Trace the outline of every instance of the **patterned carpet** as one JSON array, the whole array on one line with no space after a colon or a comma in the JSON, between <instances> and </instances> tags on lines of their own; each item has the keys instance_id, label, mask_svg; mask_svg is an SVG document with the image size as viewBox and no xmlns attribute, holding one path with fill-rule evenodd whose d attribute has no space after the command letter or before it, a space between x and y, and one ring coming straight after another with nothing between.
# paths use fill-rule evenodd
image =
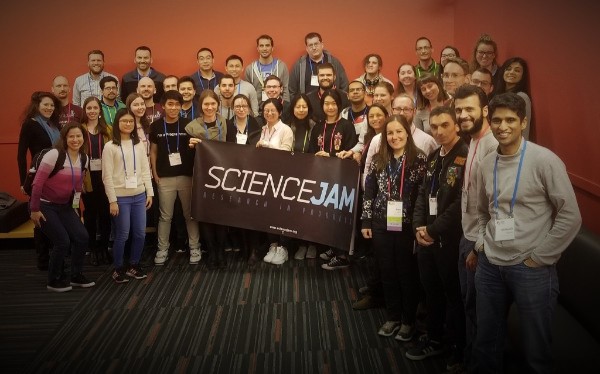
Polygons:
<instances>
[{"instance_id":1,"label":"patterned carpet","mask_svg":"<svg viewBox=\"0 0 600 374\"><path fill-rule=\"evenodd\" d=\"M208 271L204 265L188 265L186 255L173 255L164 267L148 266L149 278L117 286L111 281L109 266L87 267L87 276L97 281L97 286L87 290L78 289L62 294L45 291L45 273L35 270L33 249L0 250L0 267L3 273L0 312L0 356L3 372L60 373L307 373L440 373L445 366L443 357L415 362L403 358L408 344L377 336L377 330L384 321L384 310L352 311L351 304L357 297L357 289L364 284L364 270L360 264L338 271L325 271L320 268L321 260L289 261L281 266L261 263L251 272L235 252L228 254L229 265L226 270ZM144 263L152 263L149 256Z\"/></svg>"}]
</instances>

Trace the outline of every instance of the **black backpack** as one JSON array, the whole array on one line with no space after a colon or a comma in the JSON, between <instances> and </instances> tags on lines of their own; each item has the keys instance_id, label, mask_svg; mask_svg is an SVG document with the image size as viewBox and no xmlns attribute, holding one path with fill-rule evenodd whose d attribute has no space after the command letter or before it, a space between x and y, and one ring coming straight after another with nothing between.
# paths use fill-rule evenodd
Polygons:
<instances>
[{"instance_id":1,"label":"black backpack","mask_svg":"<svg viewBox=\"0 0 600 374\"><path fill-rule=\"evenodd\" d=\"M30 168L26 176L23 186L24 191L27 195L31 196L33 186L33 182L35 178L37 170L38 170L43 157L46 153L55 148L45 148L35 155L32 160ZM64 168L64 163L66 159L66 152L59 150L59 154L55 165L53 169L49 175L49 178L53 177L60 170ZM83 171L87 170L86 169L87 161L87 155L84 154L81 158L81 163Z\"/></svg>"}]
</instances>

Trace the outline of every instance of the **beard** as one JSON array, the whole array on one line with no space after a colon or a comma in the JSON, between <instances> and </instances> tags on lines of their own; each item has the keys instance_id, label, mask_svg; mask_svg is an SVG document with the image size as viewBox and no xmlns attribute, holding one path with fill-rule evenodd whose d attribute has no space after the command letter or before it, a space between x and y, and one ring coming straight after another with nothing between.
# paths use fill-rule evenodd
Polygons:
<instances>
[{"instance_id":1,"label":"beard","mask_svg":"<svg viewBox=\"0 0 600 374\"><path fill-rule=\"evenodd\" d=\"M479 118L473 120L473 126L471 129L467 130L463 130L464 133L469 135L473 135L477 133L482 129L483 123L483 117L479 117ZM459 121L459 127L461 123Z\"/></svg>"}]
</instances>

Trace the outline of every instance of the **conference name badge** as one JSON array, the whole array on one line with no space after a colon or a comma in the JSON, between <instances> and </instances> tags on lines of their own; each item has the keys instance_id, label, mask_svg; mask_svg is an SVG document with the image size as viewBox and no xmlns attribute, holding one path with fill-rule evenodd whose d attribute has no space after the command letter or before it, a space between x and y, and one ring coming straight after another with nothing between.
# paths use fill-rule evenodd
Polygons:
<instances>
[{"instance_id":1,"label":"conference name badge","mask_svg":"<svg viewBox=\"0 0 600 374\"><path fill-rule=\"evenodd\" d=\"M100 171L102 168L102 160L100 159L91 159L90 162L90 170L93 171Z\"/></svg>"},{"instance_id":2,"label":"conference name badge","mask_svg":"<svg viewBox=\"0 0 600 374\"><path fill-rule=\"evenodd\" d=\"M315 75L312 75L311 78L311 86L319 86L318 79L319 78Z\"/></svg>"},{"instance_id":3,"label":"conference name badge","mask_svg":"<svg viewBox=\"0 0 600 374\"><path fill-rule=\"evenodd\" d=\"M429 200L429 214L432 215L437 215L437 198L435 197L430 197Z\"/></svg>"},{"instance_id":4,"label":"conference name badge","mask_svg":"<svg viewBox=\"0 0 600 374\"><path fill-rule=\"evenodd\" d=\"M515 235L514 218L512 217L502 219L495 219L495 233L494 240L496 241L513 240L515 239Z\"/></svg>"},{"instance_id":5,"label":"conference name badge","mask_svg":"<svg viewBox=\"0 0 600 374\"><path fill-rule=\"evenodd\" d=\"M238 133L237 135L236 133L236 143L239 144L245 144L247 143L248 135L246 134L242 134Z\"/></svg>"},{"instance_id":6,"label":"conference name badge","mask_svg":"<svg viewBox=\"0 0 600 374\"><path fill-rule=\"evenodd\" d=\"M387 208L387 231L402 231L403 211L403 202L399 201L388 201Z\"/></svg>"},{"instance_id":7,"label":"conference name badge","mask_svg":"<svg viewBox=\"0 0 600 374\"><path fill-rule=\"evenodd\" d=\"M125 188L128 189L133 189L137 188L137 178L134 174L134 176L126 176L125 183Z\"/></svg>"},{"instance_id":8,"label":"conference name badge","mask_svg":"<svg viewBox=\"0 0 600 374\"><path fill-rule=\"evenodd\" d=\"M175 166L180 165L182 164L181 157L179 152L177 152L169 154L169 160L170 166Z\"/></svg>"},{"instance_id":9,"label":"conference name badge","mask_svg":"<svg viewBox=\"0 0 600 374\"><path fill-rule=\"evenodd\" d=\"M79 208L81 196L81 192L75 192L73 196L72 205L72 207L76 209Z\"/></svg>"}]
</instances>

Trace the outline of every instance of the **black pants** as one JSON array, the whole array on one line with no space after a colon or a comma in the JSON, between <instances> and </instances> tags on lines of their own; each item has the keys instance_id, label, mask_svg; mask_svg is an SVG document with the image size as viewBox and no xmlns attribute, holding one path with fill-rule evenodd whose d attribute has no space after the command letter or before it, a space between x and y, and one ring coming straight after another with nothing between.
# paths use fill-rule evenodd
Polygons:
<instances>
[{"instance_id":1,"label":"black pants","mask_svg":"<svg viewBox=\"0 0 600 374\"><path fill-rule=\"evenodd\" d=\"M386 304L388 320L393 321L401 321L406 324L414 325L418 299L418 288L419 288L416 256L413 254L414 236L411 231L403 232L395 232L382 229L373 229L373 247L378 266Z\"/></svg>"},{"instance_id":2,"label":"black pants","mask_svg":"<svg viewBox=\"0 0 600 374\"><path fill-rule=\"evenodd\" d=\"M108 198L107 198L101 178L101 172L97 171L91 171L92 187L93 190L82 194L82 198L85 208L83 214L84 224L89 236L89 249L94 249L101 248L107 250L111 227L111 222ZM98 245L96 240L97 228L99 228L100 238Z\"/></svg>"}]
</instances>

